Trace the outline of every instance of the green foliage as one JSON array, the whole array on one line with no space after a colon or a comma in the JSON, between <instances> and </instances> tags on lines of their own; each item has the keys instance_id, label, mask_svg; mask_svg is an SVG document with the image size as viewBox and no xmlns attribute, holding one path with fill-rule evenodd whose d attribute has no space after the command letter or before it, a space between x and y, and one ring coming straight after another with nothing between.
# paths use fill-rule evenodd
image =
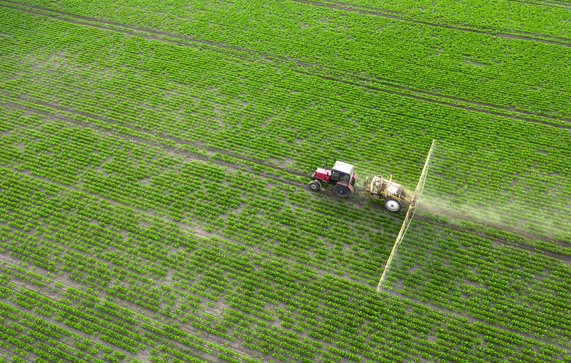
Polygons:
<instances>
[{"instance_id":1,"label":"green foliage","mask_svg":"<svg viewBox=\"0 0 571 363\"><path fill-rule=\"evenodd\" d=\"M527 2L395 2L391 4L357 0L346 3L247 1L222 2L190 1L25 1L0 5L0 321L0 361L75 362L318 362L569 362L570 329L569 204L569 83L564 8L554 6L544 22L540 5ZM432 138L439 140L426 191L448 199L448 210L457 213L494 202L498 225L514 224L534 239L479 224L479 219L458 223L430 213L415 220L388 276L388 290L378 295L373 291L404 217L387 213L357 196L347 202L305 190L308 172L337 158L355 163L361 176L391 173L407 186L415 183Z\"/></svg>"}]
</instances>

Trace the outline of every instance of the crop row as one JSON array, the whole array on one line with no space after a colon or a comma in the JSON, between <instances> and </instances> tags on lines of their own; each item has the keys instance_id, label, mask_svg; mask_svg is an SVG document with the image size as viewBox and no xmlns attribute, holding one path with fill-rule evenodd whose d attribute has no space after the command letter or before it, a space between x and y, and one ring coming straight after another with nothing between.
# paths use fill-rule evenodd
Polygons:
<instances>
[{"instance_id":1,"label":"crop row","mask_svg":"<svg viewBox=\"0 0 571 363\"><path fill-rule=\"evenodd\" d=\"M466 232L440 229L417 220L417 225L408 231L404 242L400 245L397 257L388 275L388 285L398 290L401 294L482 320L566 345L571 337L571 321L566 311L571 301L571 269L562 261L509 246L495 245L494 241Z\"/></svg>"},{"instance_id":2,"label":"crop row","mask_svg":"<svg viewBox=\"0 0 571 363\"><path fill-rule=\"evenodd\" d=\"M406 123L408 132L420 133L427 121L444 118L430 129L431 136L441 138L440 163L437 167L444 175L432 185L438 194L455 196L455 203L461 204L469 200L478 200L482 203L499 202L499 208L519 212L511 218L528 220L529 229L538 224L523 206L532 203L568 208L564 198L568 164L565 154L569 140L557 130L548 127L504 120L493 126L491 117L388 95L385 102L352 86L325 81L284 69L284 77L279 78L257 63L241 61L237 64L224 57L200 59L210 53L205 50L180 49L168 44L157 44L147 58L138 53L148 51L147 41L115 36L106 39L117 45L127 43L116 57L129 68L113 68L113 77L109 80L97 59L102 59L97 42L86 42L93 35L71 27L85 43L78 42L79 49L68 49L70 43L52 44L55 49L65 50L66 67L57 67L57 57L45 59L45 65L40 70L30 69L29 76L20 75L5 88L12 96L5 96L8 101L34 106L37 102L58 104L70 109L96 114L106 114L111 123L188 140L201 140L212 146L263 159L269 156L279 158L292 157L298 169L308 171L322 163L320 155L331 150L352 160L364 160L357 165L366 172L381 172L385 170L398 170L398 179L413 183L423 153L415 146L406 143L406 136L391 130ZM82 69L80 65L88 60L70 62L71 54L80 50L84 57L93 56L89 70ZM365 133L371 135L362 147L352 149L354 135ZM526 193L539 182L554 194ZM332 123L337 129L351 127L343 140L332 130ZM278 116L266 104L282 105L285 111ZM61 90L48 95L41 90L47 87ZM554 227L566 225L561 213ZM400 156L397 160L378 157L386 154ZM172 79L161 75L166 67ZM19 99L17 95L35 100L31 102ZM193 58L193 64L177 60ZM344 99L335 100L335 95L341 92ZM516 207L509 205L515 194ZM349 123L339 122L339 115ZM369 126L378 124L381 131ZM300 94L291 94L290 90L298 90ZM514 154L521 155L521 159L513 159ZM327 100L317 94L329 95ZM191 124L193 131L185 131ZM253 76L244 79L245 73Z\"/></svg>"},{"instance_id":3,"label":"crop row","mask_svg":"<svg viewBox=\"0 0 571 363\"><path fill-rule=\"evenodd\" d=\"M493 169L486 170L479 174L477 179L465 181L462 185L452 183L450 178L442 179L442 175L450 168L452 162L454 168L459 174L470 173L470 167L459 163L454 160L459 160L465 155L458 152L449 152L439 148L435 157L436 164L432 166L433 174L440 176L429 178L428 189L432 188L434 193L441 192L448 194L454 193L454 203L450 203L447 207L453 209L455 202L462 207L468 201L473 204L485 204L488 200L492 200L496 203L503 202L510 210L510 214L504 214L503 218L516 222L522 220L529 223L524 227L530 229L533 233L540 234L559 229L558 238L566 238L564 231L568 228L563 212L553 216L558 219L549 221L540 216L544 213L530 213L525 206L530 203L545 204L545 195L536 193L526 193L529 188L534 188L537 181L533 178L526 177L520 178L506 174L506 179L513 178L516 185L512 184L512 189L509 193L504 191L503 182L498 182L493 179L500 175ZM556 177L555 180L561 180L551 188L555 191L565 187L564 178ZM123 160L118 158L105 166L111 170L123 167L113 165L119 163ZM91 161L91 156L71 166L77 168ZM545 184L549 179L549 174L543 173L536 176ZM168 165L173 162L162 158L154 163L159 166L159 162ZM47 142L43 147L39 146L37 151L47 150L51 145ZM513 194L519 191L518 195L517 204L514 204ZM487 195L480 193L481 187L485 187ZM134 174L127 176L135 179L141 176ZM462 194L457 194L458 191L450 188L462 189ZM533 160L533 153L527 154L530 160ZM496 210L489 210L494 215L498 214ZM168 200L173 201L177 197L171 196ZM561 170L565 165L561 165L556 170ZM231 160L233 157L227 157L223 160ZM565 195L565 189L560 191ZM493 164L494 159L488 161ZM138 196L135 190L133 195ZM559 203L565 202L560 199Z\"/></svg>"},{"instance_id":4,"label":"crop row","mask_svg":"<svg viewBox=\"0 0 571 363\"><path fill-rule=\"evenodd\" d=\"M407 318L402 316L411 307L397 301L391 301L390 307L385 305L382 309L375 312L378 308L366 307L373 302L367 298L364 306L357 295L349 298L357 312L356 320L352 325L358 328L362 322L368 320L366 316L375 317L380 316L383 320L387 319L388 323L370 323L371 327L367 331L369 337L379 344L403 347L409 345L410 333L407 327L420 331L430 332L430 328L426 329L428 321L428 327L442 324L441 315L416 306L413 316ZM77 308L73 309L62 305L54 305L64 310L64 323L85 333L95 333L80 322L84 318L90 322L89 326L98 330L94 324L99 318L90 315L100 310L100 318L112 319L113 323L105 324L114 330L120 329L121 324L132 327L136 322L133 317L137 318L137 314L113 304L99 299L91 295L73 289L69 289L64 293L67 298L65 304L72 304ZM514 354L514 350L510 348L503 348L507 341L525 345L521 338L514 336L507 335L507 339L499 337L498 331L489 331L485 326L474 327L471 336L477 339L469 339L467 335L461 339L454 339L450 332L439 328L438 333L446 340L442 343L452 347L462 341L460 352L455 354L445 353L440 349L430 349L430 344L426 347L412 345L411 353L428 357L433 353L444 358L460 359L467 358L471 350L470 341L482 344L477 334L493 334L488 337L490 345L494 346L492 357L498 357L502 354ZM344 357L353 357L351 351L358 351L365 348L366 335L354 342L343 337L349 330L347 325L352 321L346 316L337 314L338 318L329 318L323 326L316 321L311 322L318 325L308 334L312 337L317 337L350 350L346 352L340 348L330 349ZM260 327L256 331L242 330L240 331L247 334L248 347L257 347L261 352L269 353L268 349L277 343L281 346L280 351L287 352L291 355L299 354L289 348L298 344L305 349L300 354L305 355L313 349L320 349L321 345L312 346L309 342L301 343L295 341L296 335L274 329ZM47 311L54 303L32 291L21 290L11 300L21 307L38 311ZM349 296L346 292L334 293L334 290L340 287L351 288L333 280L326 280L322 286L331 290L332 296L324 302L328 305L334 305L334 301L338 300L341 302ZM369 352L365 354L372 358L386 360L405 359L410 353L404 354L398 349L389 349L381 354ZM170 331L177 332L178 341L197 349L199 348L185 339L181 340L180 336L186 336L183 332L174 328L165 327L163 331L168 333L163 335L174 340ZM241 313L227 314L234 317L221 322L233 326L236 321L240 321L242 326L249 319ZM452 319L445 324L458 332L466 334L465 330L461 328L463 322ZM388 340L380 338L386 335L374 330L383 328L397 333ZM122 346L120 342L112 338L113 332L106 333L103 337L115 345ZM492 353L492 350L482 350L473 357L474 361L481 361L476 357L479 355ZM142 326L152 332L160 331L143 321ZM157 337L148 335L148 330L141 339L145 342L149 342L145 338L152 339ZM560 354L558 350L554 350L546 346L545 349L552 354ZM536 359L531 361L541 361L541 355L533 353ZM326 307L322 310L340 313L334 309ZM421 319L417 318L420 313L429 314ZM87 315L76 309L81 306ZM341 327L343 335L339 336L337 332ZM132 332L126 335L136 338ZM523 348L527 353L532 351L528 348ZM395 320L391 322L390 316L395 316ZM346 309L343 304L337 307ZM41 302L48 303L47 308ZM201 326L194 322L192 326ZM129 341L127 337L121 341ZM142 319L148 322L148 317ZM123 347L128 351L129 346ZM354 296L355 291L349 293ZM546 355L544 359L550 359ZM374 301L378 301L375 297Z\"/></svg>"},{"instance_id":5,"label":"crop row","mask_svg":"<svg viewBox=\"0 0 571 363\"><path fill-rule=\"evenodd\" d=\"M66 298L73 300L73 306L84 306L86 312L91 312L98 295L139 306L149 312L190 324L195 328L225 339L240 341L246 331L252 338L245 346L265 354L300 354L289 349L297 335L286 332L306 332L311 339L323 342L320 351L324 351L332 357L352 357L351 354L361 354L375 360L400 361L412 355L429 356L434 349L449 358L454 357L461 361L485 361L502 354L515 354L512 348L499 349L513 340L496 337L511 334L496 330L482 334L499 340L495 352L474 350L477 339L457 354L444 353L443 346L436 347L423 341L416 343L415 335L427 330L415 328L415 322L402 322L399 318L405 315L407 321L418 314L409 314L404 301L398 303L386 295L391 307L387 306L387 301L378 299L371 289L326 275L320 278L312 269L289 263L261 254L253 254L229 241L204 238L196 241L200 248L179 258L180 263L170 263L158 257L170 255L158 252L148 256L150 268L142 270L137 274L120 273L126 268L109 264L107 270L87 268L80 273L91 271L92 278L101 280L99 284L89 284L83 280L75 280L79 283L91 285L92 292L87 295L82 293L66 294ZM153 281L164 281L168 277L158 275L152 271L153 261L174 271L171 275L173 285L162 285L160 296L173 296L173 300L163 299L158 310L146 304L159 296L153 296ZM59 210L63 218L91 221L93 217L79 204L73 208L75 202L57 190L58 199L71 207ZM18 183L11 175L20 179L22 175L9 173L4 175L14 190L21 190L23 199L30 194L23 185L30 185L32 190L41 190L47 182L31 183L33 179L27 176ZM404 353L398 349L375 353L371 345L366 343L369 336L376 336L375 341L402 347L413 346L410 352ZM214 305L226 301L222 319L206 314L209 300ZM441 319L458 319L413 305L428 315L439 319L432 327L441 326ZM200 310L189 314L186 305L193 305L184 298L188 296L199 296ZM146 239L147 245L155 245L154 252L174 248L170 243L161 248L162 238L152 240ZM233 320L223 318L231 311L235 311L246 326L236 329ZM120 253L129 259L136 259L142 250L137 247ZM111 319L118 321L108 309L99 308L98 319ZM61 305L51 305L38 307L39 311L61 310ZM208 282L205 286L209 294L201 294L196 280ZM33 284L36 278L19 273L17 278ZM18 233L5 235L10 245L22 235ZM79 255L73 259L81 263L69 267L81 271L82 259ZM271 332L276 330L289 337L277 339ZM86 322L74 326L89 334ZM281 317L281 328L275 328L275 314ZM444 338L449 332L442 332L443 340L438 344L455 344ZM108 225L106 229L122 230L124 226ZM383 331L399 332L397 336L374 332ZM15 300L23 304L33 304L28 300L20 298ZM542 361L539 357L525 359L521 361ZM561 351L556 349L550 359L555 359ZM420 319L418 323L430 321L426 316ZM15 209L9 214L18 218L18 213ZM410 331L403 329L403 324L412 326ZM42 223L51 219L47 212ZM136 212L132 212L131 218L140 218ZM134 325L127 319L125 327ZM536 344L522 342L516 339L517 344ZM66 272L60 268L56 276ZM65 230L64 224L55 230ZM73 238L73 228L67 231ZM40 203L37 208L46 211ZM268 308L282 306L281 310ZM109 270L112 278L107 280ZM25 209L34 209L32 204ZM44 300L36 295L35 300ZM181 246L192 246L186 242ZM71 243L66 250L74 247ZM86 255L83 260L90 261Z\"/></svg>"},{"instance_id":6,"label":"crop row","mask_svg":"<svg viewBox=\"0 0 571 363\"><path fill-rule=\"evenodd\" d=\"M267 70L259 66L252 59L248 62L241 61L240 63L226 59L231 53L226 52L221 55L201 49L194 49L176 48L171 45L163 44L153 44L154 46L148 57L144 57L140 55L140 51L146 51L140 48L149 43L136 39L123 38L120 42L126 42L121 59L127 65L138 68L138 72L130 73L129 82L120 82L123 84L128 84L131 92L135 89L143 91L150 84L140 83L145 81L145 75L152 75L155 82L160 75L158 72L167 69L171 79L176 79L176 83L173 82L160 85L158 92L143 92L146 99L138 101L144 101L150 108L137 110L140 112L144 112L145 116L154 118L153 114L155 114L166 108L169 103L181 105L184 99L177 97L177 90L173 89L176 84L184 85L190 81L194 84L210 84L212 90L220 97L216 104L224 109L224 105L219 101L223 100L225 104L229 102L233 104L237 103L231 98L223 97L222 92L232 92L231 94L235 96L239 95L240 98L249 97L240 101L246 101L249 103L256 99L243 93L244 88L242 87L242 92L233 92L234 86L210 80L206 83L206 76L211 73L209 66L211 67L216 65L218 80L223 75L225 79L230 75L220 72L230 68L236 68L239 64L240 68L234 69L234 77L240 77L240 83L244 86L253 82L259 87L260 84L285 86L284 81L290 81L289 86L297 85L301 79L301 85L307 84L308 88L303 91L310 91L313 87L317 94L325 86L327 90L332 86L338 89L337 92L326 92L335 99L334 95L343 89L344 97L348 96L354 98L359 93L358 97L365 96L367 102L359 102L366 105L368 104L378 107L384 106L378 102L372 102L368 100L375 97L364 95L352 86L345 86L329 82L309 79L304 82L302 77L293 72L288 71L288 68L283 70L287 72L285 77L271 79L274 82L266 82L259 77L268 78L271 74ZM99 73L95 67L89 73L93 76L98 76L102 84L109 93L113 93L115 97L120 97L122 93L118 87L119 82L116 81L128 75L125 71L113 75L115 82L112 83L106 80L109 77ZM191 107L188 111L189 114L202 111L193 107L211 99L211 92L205 92L201 88L199 93L193 94L193 90L185 89L180 89L194 102L189 103L187 97L185 103ZM68 63L65 67L57 67L57 59L63 55L52 57L55 64L46 61L42 68L51 71L60 72L72 69L76 72L80 71L81 62L74 66L68 62L72 60L68 58L69 54L66 54L65 58ZM77 92L79 86L88 85L92 88L92 83L89 79L89 74L82 74L81 80L76 75L72 76L64 74L59 77L50 76L54 82L57 78L63 81L72 80ZM91 52L94 56L102 50L97 48L98 43L92 43L87 47L80 43L76 45L83 47L72 51L89 51L83 56L88 56ZM430 111L431 107L422 102L420 103L425 109L424 111L416 109L408 115L414 118L414 115L419 114L423 115ZM79 32L77 35L80 40L94 36L87 33L82 32L80 28L72 27L75 32ZM193 63L186 63L178 57L176 64L170 59L174 56L180 55L184 59L187 57L192 57ZM511 129L503 131L506 135L513 134L512 128L517 132L517 127L511 126L507 123L503 126ZM107 99L107 101L104 96L91 105L95 105L99 102L103 102L98 106L101 106L112 100ZM451 121L459 118L452 115L445 115L445 112L442 116ZM256 77L249 77L245 79L241 76L255 71ZM210 55L208 62L203 62L199 57L204 55ZM114 116L115 107L108 107L107 110ZM51 47L61 48L62 44L51 43ZM130 124L136 124L144 121L133 119ZM190 69L200 69L200 73L189 72ZM223 116L231 117L234 115L228 115L228 111L220 110L225 112ZM114 42L118 42L117 37L113 36L110 40ZM463 115L457 122L461 122L467 115ZM254 108L246 106L247 110L252 112ZM121 121L121 116L119 112L116 119ZM418 103L411 100L405 101L412 104ZM163 96L168 96L170 101L165 100ZM141 66L145 66L144 70L141 74ZM211 55L216 55L216 59L212 59ZM391 101L394 101L395 97L390 97ZM542 137L544 136L535 134L534 136ZM71 46L66 42L65 47ZM252 92L249 86L248 93ZM38 41L31 38L30 41ZM234 109L234 113L240 110ZM478 124L472 126L478 128ZM83 63L88 60L82 59ZM156 100L154 95L159 96ZM89 102L87 99L82 102ZM265 97L272 96L266 94ZM356 94L353 97L351 93ZM288 101L291 104L295 102ZM249 122L247 119L243 122ZM36 57L40 57L39 53ZM122 77L117 79L114 77ZM244 108L243 104L240 108ZM69 33L70 36L74 33ZM294 90L298 87L293 87ZM204 79L199 78L198 75ZM95 66L95 64L90 65Z\"/></svg>"},{"instance_id":7,"label":"crop row","mask_svg":"<svg viewBox=\"0 0 571 363\"><path fill-rule=\"evenodd\" d=\"M379 249L372 243L387 238L387 242L395 235L398 224L382 215L375 215L348 205L340 205L333 211L325 200L317 200L308 197L305 191L285 192L276 188L270 191L256 187L260 180L251 174L228 174L224 181L220 179L222 169L199 162L171 165L175 169L150 177L152 170L147 166L143 167L135 156L137 148L125 143L111 144L111 138L102 143L92 141L88 149L80 138L96 135L90 132L48 123L41 128L49 134L39 134L34 130L11 136L12 140L22 145L32 144L17 155L12 155L11 163L16 163L18 170L30 170L32 174L72 186L79 182L83 190L145 210L163 211L174 220L199 220L213 230L220 229L223 236L235 238L241 237L247 244L263 234L266 242L256 242L261 249L273 249L273 245L284 246L288 241L297 240L298 248L286 247L293 253L301 253L299 260L312 260L306 255L309 248L321 257L319 264L323 270L322 258L334 258L343 257L341 251L348 245L354 244L353 257L347 256L346 263L359 264L370 253L376 254ZM104 160L116 149L113 160L122 160L121 164L108 166L108 161L102 164L109 172L99 172L99 160ZM80 172L70 168L53 167L66 160L68 165L80 165L85 168ZM97 160L88 166L84 162L94 156L89 151L98 146ZM150 186L133 180L132 169L137 177L149 177ZM355 236L350 239L345 238L339 233L350 228L355 230ZM121 217L124 228L131 231L138 229L128 225L129 216ZM380 267L367 263L371 271L366 276L374 276ZM103 208L98 214L97 219L105 222L107 218ZM306 222L302 229L294 228L300 219ZM51 208L59 211L61 202L50 201L57 204ZM375 231L384 229L391 234L385 235ZM345 222L341 223L337 215L340 211ZM290 208L283 205L286 194ZM336 247L334 251L328 250L327 246ZM247 205L242 208L237 208L246 201ZM39 137L46 142L36 142ZM99 240L104 241L109 237L105 236ZM196 189L197 184L201 185L201 190ZM264 193L268 199L260 198Z\"/></svg>"},{"instance_id":8,"label":"crop row","mask_svg":"<svg viewBox=\"0 0 571 363\"><path fill-rule=\"evenodd\" d=\"M67 271L73 271L72 277L85 284L104 283L103 287L110 282L110 277L103 277L108 276L106 262L111 261L114 265L123 266L126 259L112 253L103 253L97 254L103 260L81 259L81 253L92 252L92 246L100 246L101 251L109 240L109 235L103 234L97 243L89 238L89 233L82 234L63 232L62 229L82 230L86 227L75 224L73 219L64 214L60 214L58 223L49 228L41 227L38 230L47 241L41 241L44 245L43 249L36 248L38 241L33 242L33 238L15 234L14 244L7 244L12 252L26 259L31 250L39 250L43 254L33 253L47 268L54 269L54 256L61 254L61 247L48 241L56 241L60 244L67 240L74 243L77 253L69 253L69 257L62 259L61 268ZM263 240L280 233L270 232L279 230L276 224L292 227L295 221L304 216L288 213L284 213L276 208L273 212L279 212L271 218L271 208L261 208L266 205L256 198L249 199L239 214L245 216L241 219L228 215L221 232L223 236L242 241L249 246L255 246L279 256L287 257L296 256L295 247L300 248L302 253L299 257L299 261L313 261L308 256L308 249L312 248L316 238L304 239L300 234L289 234L290 238L282 241L275 237L279 247L265 246ZM84 137L94 145L98 145L95 138L88 138L92 134L88 133L83 136L69 136L70 130L51 124L45 124L42 130L49 131L53 128L53 133L46 137L38 133L37 128L31 129L33 140L40 139L49 140L51 147L44 147L42 142L35 142L31 151L34 156L38 153L43 154L48 148L55 160L61 160L74 154L74 150L83 150L82 146L73 144L74 140L80 140ZM351 271L368 271L366 276L376 276L380 268L378 264L382 263L382 253L378 259L371 261L370 254L362 254L356 250L353 258L339 259L334 255L343 253L343 244L335 247L337 243L333 239L328 261L333 265L341 265L348 263ZM81 193L72 193L70 202L46 199L44 195L38 194L35 198L44 200L45 205L41 209L42 217L53 219L58 216L58 211L71 210L82 215L93 203L79 197ZM164 276L164 269L151 263L145 263L138 257L126 266L131 274L145 272L152 276L159 277ZM159 302L155 295L136 292L130 297L137 300L146 307L156 310ZM221 172L214 170L211 174L204 164L198 163L191 174L181 174L185 178L189 178L193 175L210 175L221 177ZM133 231L138 229L138 224L128 214L120 217L118 228ZM192 292L208 298L220 296L220 291L198 284ZM343 228L339 228L339 233L335 233L336 227L329 223L324 223L315 224L316 236L325 235L324 231L330 230L333 236L341 235ZM129 173L128 165L136 165L128 163L128 159L120 152L115 155L121 161L123 167L107 168L110 173ZM8 192L7 206L9 201L20 203L20 207L14 207L14 210L20 210L21 206L30 207L38 204L39 200L27 200L19 196L10 197ZM114 194L109 196L114 199L117 195L121 195L121 185L126 185L130 191L136 190L135 186L129 185L128 178L113 185ZM125 252L134 253L148 260L152 258L154 251L147 252L143 249L128 248ZM169 182L155 184L164 192L168 192L171 186L181 182L180 179L171 179ZM328 256L314 249L315 265L324 268L323 261ZM35 214L23 214L19 224L10 223L17 227L24 227L20 222L35 223ZM21 193L27 189L31 192L40 188L32 183L26 188L19 187L12 189ZM235 182L243 188L247 183L247 179L228 180L231 186ZM209 214L202 216L205 221L216 212L217 208L209 208ZM128 296L122 289L113 289L113 295ZM125 144L121 148L137 157L136 152ZM257 233L265 223L269 231L264 234ZM123 248L123 237L115 243L115 248ZM139 198L153 194L153 189L147 189ZM25 146L27 137L16 137L18 141ZM265 215L257 216L257 210L265 209ZM34 164L20 164L19 168L25 169ZM99 214L96 219L106 221L105 215ZM363 258L362 263L354 261L354 256ZM113 146L112 139L107 138L105 144ZM77 159L88 159L79 152ZM160 205L152 205L148 208L158 209ZM133 202L132 195L124 200ZM306 218L306 225L311 225L311 220ZM165 162L172 167L176 167L171 162ZM129 238L128 243L132 246L133 240ZM150 286L146 291L153 291ZM19 157L20 162L26 158ZM147 175L139 173L138 177ZM191 200L192 205L198 202ZM305 233L312 233L308 229ZM100 149L103 154L105 149ZM39 170L46 169L42 166ZM237 224L234 220L241 221ZM332 271L338 271L337 267ZM121 275L127 275L124 271Z\"/></svg>"},{"instance_id":9,"label":"crop row","mask_svg":"<svg viewBox=\"0 0 571 363\"><path fill-rule=\"evenodd\" d=\"M559 48L541 45L536 60L551 56L554 70L544 76L543 91L528 92L540 76L516 79L502 67L487 67L482 76L452 58L421 67L416 61L376 91L338 81L370 78L369 86L378 82L375 72L394 69L391 61L367 74L353 74L366 64L373 46L365 43L363 57L347 68L341 57L323 53L324 68L305 74L288 60L207 46L180 46L72 24L25 13L1 8L2 34L7 34L0 70L5 76L0 101L7 105L0 109L0 248L1 268L0 311L8 329L0 338L7 355L14 360L128 360L144 357L154 361L193 361L218 359L230 362L276 361L361 361L568 362L569 320L563 313L569 302L569 267L545 255L495 246L492 240L431 225L431 218L411 230L388 280L405 299L385 293L375 295L373 288L403 217L379 212L373 207L311 194L299 187L300 175L322 164L324 154L354 161L363 173L398 170L397 180L415 182L424 153L418 144L438 137L440 146L426 191L451 197L456 204L469 201L484 205L491 200L505 204L494 212L509 211L502 223L526 220L540 236L554 234L560 241L569 229L567 193L569 135L551 127L502 118L386 93L411 81L410 74L427 71L419 82L426 93L439 84L445 93L465 91L470 81L497 80L471 86L470 98L492 88L499 92L496 103L528 110L530 121L546 120L537 114L560 115L568 111L552 93L569 93L560 83ZM553 227L521 207L531 204L562 210ZM281 37L276 44L294 56L301 42ZM449 87L459 75L466 76L456 90ZM524 64L507 56L514 72ZM527 46L517 42L517 52L526 53ZM89 341L80 347L74 340L78 336ZM434 78L445 71L453 78ZM449 33L426 31L433 37ZM213 149L233 151L213 155ZM300 7L288 5L293 15Z\"/></svg>"},{"instance_id":10,"label":"crop row","mask_svg":"<svg viewBox=\"0 0 571 363\"><path fill-rule=\"evenodd\" d=\"M386 3L380 4L373 0L352 0L342 3L345 8L397 16L414 21L424 21L438 25L457 26L464 28L488 31L499 33L530 35L545 38L553 37L557 39L568 35L561 26L561 22L567 18L567 11L564 6L559 6L557 1L549 4L545 2L524 1L516 3L491 3L483 1L476 1L469 4L446 2L427 4L419 4L409 1L404 1L396 3ZM545 6L550 6L549 22L537 20L545 20ZM318 0L313 3L324 4L337 4L328 0Z\"/></svg>"},{"instance_id":11,"label":"crop row","mask_svg":"<svg viewBox=\"0 0 571 363\"><path fill-rule=\"evenodd\" d=\"M530 112L538 112L565 117L570 111L560 93L570 91L561 81L559 72L565 72L565 47L542 44L450 29L403 22L372 16L317 7L304 3L270 4L259 2L212 8L201 4L195 4L201 11L188 11L171 7L166 13L163 6L147 2L147 11L135 11L128 3L118 9L104 0L96 10L89 8L64 7L60 10L87 17L174 32L178 36L191 34L198 40L222 43L284 58L289 57L318 68L323 67L350 74L360 74L381 84L387 81L415 87L420 89L497 105L507 108L513 107ZM157 15L177 12L184 20ZM237 8L247 7L247 19ZM551 64L551 69L545 69L542 64ZM503 51L508 46L511 52Z\"/></svg>"},{"instance_id":12,"label":"crop row","mask_svg":"<svg viewBox=\"0 0 571 363\"><path fill-rule=\"evenodd\" d=\"M18 288L3 296L9 300L0 303L0 313L5 320L7 329L1 338L16 347L18 352L27 357L31 353L48 361L56 361L60 359L75 362L117 362L122 361L149 345L157 348L150 349L152 361L157 361L157 351L169 351L172 357L194 362L203 362L199 354L218 351L230 358L241 358L243 362L255 362L255 360L240 356L225 348L208 342L200 338L179 332L171 326L145 320L128 319L117 311L133 315L134 314L108 301L96 307L106 312L107 321L92 314L93 309L86 308L83 312L71 306L69 300L57 301L25 288ZM124 319L141 325L143 329L125 325Z\"/></svg>"}]
</instances>

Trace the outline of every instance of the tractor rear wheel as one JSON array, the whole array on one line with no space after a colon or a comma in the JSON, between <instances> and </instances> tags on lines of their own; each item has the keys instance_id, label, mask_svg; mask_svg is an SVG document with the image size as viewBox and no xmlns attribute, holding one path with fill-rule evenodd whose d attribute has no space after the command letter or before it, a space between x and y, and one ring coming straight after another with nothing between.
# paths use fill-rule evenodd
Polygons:
<instances>
[{"instance_id":1,"label":"tractor rear wheel","mask_svg":"<svg viewBox=\"0 0 571 363\"><path fill-rule=\"evenodd\" d=\"M309 183L309 187L312 191L316 192L320 190L321 188L321 183L317 180L313 180Z\"/></svg>"},{"instance_id":2,"label":"tractor rear wheel","mask_svg":"<svg viewBox=\"0 0 571 363\"><path fill-rule=\"evenodd\" d=\"M393 212L397 212L399 211L401 206L400 206L399 202L393 199L387 199L385 202L385 208L390 211Z\"/></svg>"},{"instance_id":3,"label":"tractor rear wheel","mask_svg":"<svg viewBox=\"0 0 571 363\"><path fill-rule=\"evenodd\" d=\"M335 184L334 191L335 193L338 197L347 198L351 193L350 189L346 186L337 184L336 186Z\"/></svg>"}]
</instances>

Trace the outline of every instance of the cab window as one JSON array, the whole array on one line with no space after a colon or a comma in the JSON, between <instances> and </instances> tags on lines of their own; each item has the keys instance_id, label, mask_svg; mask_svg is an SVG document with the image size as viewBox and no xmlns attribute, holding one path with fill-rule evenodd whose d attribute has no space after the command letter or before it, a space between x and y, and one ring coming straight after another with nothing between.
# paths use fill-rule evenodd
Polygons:
<instances>
[{"instance_id":1,"label":"cab window","mask_svg":"<svg viewBox=\"0 0 571 363\"><path fill-rule=\"evenodd\" d=\"M333 170L331 174L331 180L334 181L338 181L340 177L340 173L337 171Z\"/></svg>"},{"instance_id":2,"label":"cab window","mask_svg":"<svg viewBox=\"0 0 571 363\"><path fill-rule=\"evenodd\" d=\"M348 174L341 174L340 177L339 182L347 183L347 185L350 181L350 175Z\"/></svg>"}]
</instances>

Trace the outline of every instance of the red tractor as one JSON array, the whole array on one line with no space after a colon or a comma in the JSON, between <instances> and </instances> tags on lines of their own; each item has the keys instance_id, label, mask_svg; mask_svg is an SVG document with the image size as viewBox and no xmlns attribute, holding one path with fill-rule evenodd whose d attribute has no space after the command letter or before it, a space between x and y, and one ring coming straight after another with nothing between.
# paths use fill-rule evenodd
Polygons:
<instances>
[{"instance_id":1,"label":"red tractor","mask_svg":"<svg viewBox=\"0 0 571 363\"><path fill-rule=\"evenodd\" d=\"M329 185L333 186L333 190L337 196L345 198L351 195L354 191L355 184L358 178L355 172L355 168L353 165L339 161L336 161L332 169L330 170L321 168L317 168L311 177L312 181L308 184L312 191L319 191L324 186Z\"/></svg>"}]
</instances>

